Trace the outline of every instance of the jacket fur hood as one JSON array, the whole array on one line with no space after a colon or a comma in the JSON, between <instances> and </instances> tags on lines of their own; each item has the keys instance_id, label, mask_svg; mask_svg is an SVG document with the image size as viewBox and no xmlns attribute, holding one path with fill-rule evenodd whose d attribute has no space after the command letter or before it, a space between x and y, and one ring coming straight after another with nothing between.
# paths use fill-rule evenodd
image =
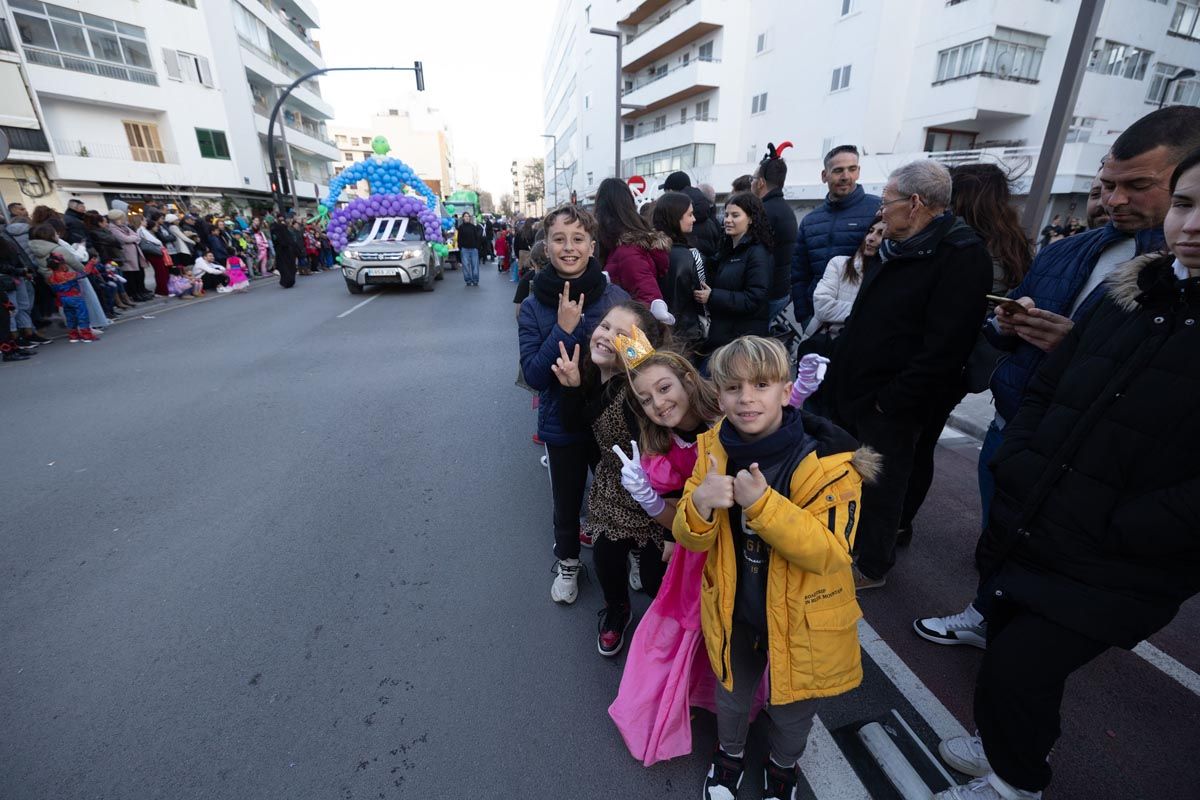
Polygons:
<instances>
[{"instance_id":1,"label":"jacket fur hood","mask_svg":"<svg viewBox=\"0 0 1200 800\"><path fill-rule=\"evenodd\" d=\"M878 479L882 471L883 461L882 455L870 447L864 445L857 448L850 460L851 464L859 474L864 484L874 484Z\"/></svg>"},{"instance_id":2,"label":"jacket fur hood","mask_svg":"<svg viewBox=\"0 0 1200 800\"><path fill-rule=\"evenodd\" d=\"M619 245L631 245L652 251L657 250L670 252L672 240L665 234L655 230L648 231L629 230L622 234L618 241Z\"/></svg>"},{"instance_id":3,"label":"jacket fur hood","mask_svg":"<svg viewBox=\"0 0 1200 800\"><path fill-rule=\"evenodd\" d=\"M1154 272L1163 269L1170 270L1174 258L1168 254L1158 253L1147 253L1130 260L1116 267L1106 279L1107 293L1121 310L1128 313L1136 311L1141 297L1156 283Z\"/></svg>"}]
</instances>

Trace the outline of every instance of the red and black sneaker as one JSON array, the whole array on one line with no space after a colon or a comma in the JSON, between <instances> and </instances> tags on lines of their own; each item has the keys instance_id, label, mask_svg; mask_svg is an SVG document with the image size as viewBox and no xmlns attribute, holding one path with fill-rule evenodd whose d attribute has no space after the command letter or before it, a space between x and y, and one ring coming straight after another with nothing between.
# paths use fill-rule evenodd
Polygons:
<instances>
[{"instance_id":1,"label":"red and black sneaker","mask_svg":"<svg viewBox=\"0 0 1200 800\"><path fill-rule=\"evenodd\" d=\"M579 540L582 547L587 548L593 548L594 544L594 536L581 529L579 536Z\"/></svg>"},{"instance_id":2,"label":"red and black sneaker","mask_svg":"<svg viewBox=\"0 0 1200 800\"><path fill-rule=\"evenodd\" d=\"M703 789L703 800L735 800L739 788L743 777L743 758L730 756L718 746L714 752L712 761Z\"/></svg>"},{"instance_id":3,"label":"red and black sneaker","mask_svg":"<svg viewBox=\"0 0 1200 800\"><path fill-rule=\"evenodd\" d=\"M795 800L796 794L797 775L795 766L789 767L780 766L768 757L764 772L764 785L763 800Z\"/></svg>"},{"instance_id":4,"label":"red and black sneaker","mask_svg":"<svg viewBox=\"0 0 1200 800\"><path fill-rule=\"evenodd\" d=\"M597 645L599 653L606 657L613 657L619 654L625 644L625 633L632 620L630 606L626 604L621 606L610 606L603 609L598 613L599 618Z\"/></svg>"}]
</instances>

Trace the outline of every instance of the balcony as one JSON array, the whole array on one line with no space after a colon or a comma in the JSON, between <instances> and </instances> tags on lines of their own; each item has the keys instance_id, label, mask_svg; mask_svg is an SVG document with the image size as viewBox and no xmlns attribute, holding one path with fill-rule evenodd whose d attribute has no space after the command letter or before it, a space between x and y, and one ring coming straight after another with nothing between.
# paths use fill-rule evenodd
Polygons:
<instances>
[{"instance_id":1,"label":"balcony","mask_svg":"<svg viewBox=\"0 0 1200 800\"><path fill-rule=\"evenodd\" d=\"M287 121L282 113L277 120L287 126L286 136L289 146L327 161L339 161L343 158L334 141L323 138L319 128L299 122ZM270 110L255 106L255 120L256 130L261 136L266 137ZM280 133L276 128L276 137Z\"/></svg>"},{"instance_id":2,"label":"balcony","mask_svg":"<svg viewBox=\"0 0 1200 800\"><path fill-rule=\"evenodd\" d=\"M618 25L631 26L640 24L668 5L672 0L618 0L616 9L619 20ZM621 17L622 13L626 16Z\"/></svg>"},{"instance_id":3,"label":"balcony","mask_svg":"<svg viewBox=\"0 0 1200 800\"><path fill-rule=\"evenodd\" d=\"M625 139L622 147L624 156L632 158L642 154L656 152L687 144L698 143L716 143L718 134L717 121L716 116L705 119L692 118L684 122L677 121L657 129L650 125L645 125L640 131L636 131L633 137Z\"/></svg>"},{"instance_id":4,"label":"balcony","mask_svg":"<svg viewBox=\"0 0 1200 800\"><path fill-rule=\"evenodd\" d=\"M101 77L111 78L153 86L158 84L155 72L151 69L144 69L102 61L25 45L24 50L27 61L31 64L54 67Z\"/></svg>"},{"instance_id":5,"label":"balcony","mask_svg":"<svg viewBox=\"0 0 1200 800\"><path fill-rule=\"evenodd\" d=\"M126 141L122 143L72 139L53 139L53 146L57 172L60 180L123 184L183 185L196 182L195 176L187 177L177 152L161 148L133 148ZM221 181L206 175L206 183L217 186Z\"/></svg>"},{"instance_id":6,"label":"balcony","mask_svg":"<svg viewBox=\"0 0 1200 800\"><path fill-rule=\"evenodd\" d=\"M949 127L965 123L1011 120L1029 116L1038 110L1039 94L1037 84L1008 80L984 74L975 74L935 84L913 106L910 118L927 127Z\"/></svg>"},{"instance_id":7,"label":"balcony","mask_svg":"<svg viewBox=\"0 0 1200 800\"><path fill-rule=\"evenodd\" d=\"M623 49L623 72L634 72L647 68L655 62L686 45L724 26L724 6L714 0L689 0L686 4L673 12L666 18L640 31L627 41Z\"/></svg>"},{"instance_id":8,"label":"balcony","mask_svg":"<svg viewBox=\"0 0 1200 800\"><path fill-rule=\"evenodd\" d=\"M309 62L316 68L324 66L323 58L318 44L311 39L305 27L291 14L278 3L273 0L258 0L257 4L246 2L245 6L250 9L266 24L268 28L302 59Z\"/></svg>"},{"instance_id":9,"label":"balcony","mask_svg":"<svg viewBox=\"0 0 1200 800\"><path fill-rule=\"evenodd\" d=\"M623 102L646 107L623 116L627 120L637 118L685 100L690 97L718 88L719 84L720 61L712 59L695 60L658 75L646 76L635 81L634 88L624 93Z\"/></svg>"},{"instance_id":10,"label":"balcony","mask_svg":"<svg viewBox=\"0 0 1200 800\"><path fill-rule=\"evenodd\" d=\"M277 55L263 50L245 38L238 36L244 55L243 62L247 69L270 85L287 85L303 74ZM313 78L298 85L289 96L309 108L314 115L329 119L334 116L333 107L320 95L319 86Z\"/></svg>"}]
</instances>

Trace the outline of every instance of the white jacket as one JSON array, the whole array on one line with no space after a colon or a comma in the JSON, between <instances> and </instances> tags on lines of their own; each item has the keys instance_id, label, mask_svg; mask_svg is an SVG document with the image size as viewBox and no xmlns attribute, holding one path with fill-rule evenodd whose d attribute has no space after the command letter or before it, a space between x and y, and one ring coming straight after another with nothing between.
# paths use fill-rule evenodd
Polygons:
<instances>
[{"instance_id":1,"label":"white jacket","mask_svg":"<svg viewBox=\"0 0 1200 800\"><path fill-rule=\"evenodd\" d=\"M193 265L192 275L198 277L205 273L218 275L227 273L225 267L216 262L210 263L202 257L197 257Z\"/></svg>"},{"instance_id":2,"label":"white jacket","mask_svg":"<svg viewBox=\"0 0 1200 800\"><path fill-rule=\"evenodd\" d=\"M828 263L813 295L814 316L805 330L805 336L811 336L828 324L832 336L838 335L850 313L861 284L863 267L861 259L856 259L854 266L858 276L858 281L852 283L846 280L843 273L846 263L850 256L835 256Z\"/></svg>"}]
</instances>

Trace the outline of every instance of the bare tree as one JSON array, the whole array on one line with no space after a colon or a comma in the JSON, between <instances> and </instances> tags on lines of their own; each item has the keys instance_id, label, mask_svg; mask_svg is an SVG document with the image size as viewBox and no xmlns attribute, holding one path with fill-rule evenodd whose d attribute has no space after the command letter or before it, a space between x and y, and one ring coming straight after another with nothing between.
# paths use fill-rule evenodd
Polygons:
<instances>
[{"instance_id":1,"label":"bare tree","mask_svg":"<svg viewBox=\"0 0 1200 800\"><path fill-rule=\"evenodd\" d=\"M514 204L514 199L511 193L506 193L501 196L499 202L499 211L503 216L512 217L515 211Z\"/></svg>"},{"instance_id":2,"label":"bare tree","mask_svg":"<svg viewBox=\"0 0 1200 800\"><path fill-rule=\"evenodd\" d=\"M526 164L522 172L524 201L529 204L536 204L544 198L545 192L544 159L538 158Z\"/></svg>"},{"instance_id":3,"label":"bare tree","mask_svg":"<svg viewBox=\"0 0 1200 800\"><path fill-rule=\"evenodd\" d=\"M481 189L478 193L479 209L481 213L496 213L495 203L491 193Z\"/></svg>"}]
</instances>

